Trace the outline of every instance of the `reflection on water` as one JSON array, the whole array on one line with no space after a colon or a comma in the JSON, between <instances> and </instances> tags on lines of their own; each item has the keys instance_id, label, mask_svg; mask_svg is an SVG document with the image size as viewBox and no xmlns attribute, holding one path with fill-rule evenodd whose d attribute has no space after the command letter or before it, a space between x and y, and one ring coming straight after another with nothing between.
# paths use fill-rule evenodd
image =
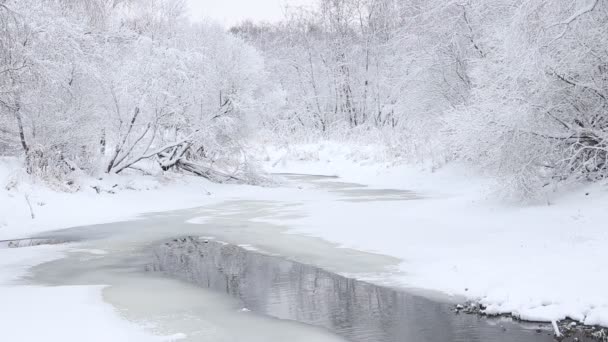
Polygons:
<instances>
[{"instance_id":1,"label":"reflection on water","mask_svg":"<svg viewBox=\"0 0 608 342\"><path fill-rule=\"evenodd\" d=\"M148 251L138 251L126 252L127 246L123 246L117 249L114 243L105 245L99 241L92 244L80 244L77 249L69 249L67 257L34 267L31 271L29 277L23 280L30 283L54 286L91 285L107 285L103 290L103 300L114 306L121 315L128 320L145 326L148 331L160 336L181 336L177 341L184 342L270 342L274 341L305 342L344 342L344 340L324 329L318 328L292 321L284 321L242 310L242 304L239 299L227 296L223 293L206 289L155 273L144 271L152 256ZM104 248L104 253L93 248Z\"/></svg>"},{"instance_id":2,"label":"reflection on water","mask_svg":"<svg viewBox=\"0 0 608 342\"><path fill-rule=\"evenodd\" d=\"M155 249L155 261L149 269L160 271L211 289L224 292L240 299L248 309L274 317L292 320L327 328L354 342L365 341L383 342L404 341L418 342L475 341L553 341L547 330L540 333L522 328L507 320L492 321L475 316L454 313L450 305L435 302L429 299L389 288L347 278L316 267L278 257L265 255L236 246L197 238L189 237L171 240Z\"/></svg>"}]
</instances>

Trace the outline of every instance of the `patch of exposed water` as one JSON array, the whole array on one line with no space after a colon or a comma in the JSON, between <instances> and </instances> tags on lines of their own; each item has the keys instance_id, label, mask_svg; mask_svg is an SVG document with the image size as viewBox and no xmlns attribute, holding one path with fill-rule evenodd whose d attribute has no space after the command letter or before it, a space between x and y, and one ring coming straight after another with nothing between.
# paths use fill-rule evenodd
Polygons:
<instances>
[{"instance_id":1,"label":"patch of exposed water","mask_svg":"<svg viewBox=\"0 0 608 342\"><path fill-rule=\"evenodd\" d=\"M51 236L58 240L83 240L65 258L34 267L29 282L53 285L108 285L103 292L104 298L131 320L150 324L161 335L184 333L187 341L338 341L344 338L355 341L552 341L546 333L538 334L520 325L471 316L460 316L453 312L449 303L412 292L374 285L344 277L348 275L360 279L374 279L378 284L391 285L386 281L395 271L401 260L386 256L343 248L317 238L284 233L290 228L283 219L302 216L297 202L236 199L201 208L175 211L142 216L140 220L75 228L54 232ZM411 200L417 196L409 192L376 190L348 184L330 185L336 178L300 175L288 176L292 182L304 183L336 194L336 200L375 200L387 197L393 200ZM204 261L185 265L159 262L158 248L178 235L210 238L227 244L212 242L204 246L216 246L213 252L203 249ZM184 247L175 245L173 255L165 248L165 255L179 256ZM167 273L145 272L151 263ZM208 274L195 279L189 275L202 273ZM175 259L180 262L187 259L184 255ZM191 284L177 279L186 279L196 283ZM500 325L508 326L506 333Z\"/></svg>"},{"instance_id":2,"label":"patch of exposed water","mask_svg":"<svg viewBox=\"0 0 608 342\"><path fill-rule=\"evenodd\" d=\"M163 275L145 272L147 262L152 261L151 254L136 249L128 252L128 246L112 246L101 243L87 244L72 252L65 258L34 267L28 281L54 286L71 285L108 285L103 291L104 300L114 306L122 316L131 321L148 327L150 331L161 336L178 336L180 341L231 342L241 341L246 342L289 341L302 342L314 341L325 342L339 342L343 340L328 331L300 323L279 320L244 310L241 301L218 292L204 289ZM97 249L88 249L93 246L102 249L108 253L99 253Z\"/></svg>"},{"instance_id":3,"label":"patch of exposed water","mask_svg":"<svg viewBox=\"0 0 608 342\"><path fill-rule=\"evenodd\" d=\"M154 249L155 261L150 268L193 283L201 287L228 294L238 299L250 310L281 319L291 320L325 328L351 341L360 342L435 341L439 342L452 341L553 341L550 332L545 330L539 334L533 329L524 329L509 319L490 320L476 316L455 313L452 305L389 287L376 285L339 275L317 267L274 256L270 256L237 246L196 237L183 237L167 242Z\"/></svg>"}]
</instances>

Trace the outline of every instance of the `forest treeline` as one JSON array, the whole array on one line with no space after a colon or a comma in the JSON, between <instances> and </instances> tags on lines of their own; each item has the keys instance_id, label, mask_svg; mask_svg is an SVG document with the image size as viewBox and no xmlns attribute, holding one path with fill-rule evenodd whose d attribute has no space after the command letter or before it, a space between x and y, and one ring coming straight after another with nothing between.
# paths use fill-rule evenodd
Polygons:
<instances>
[{"instance_id":1,"label":"forest treeline","mask_svg":"<svg viewBox=\"0 0 608 342\"><path fill-rule=\"evenodd\" d=\"M176 169L219 180L254 178L247 146L256 137L277 143L331 139L383 144L406 162L431 162L437 166L454 161L463 161L498 179L506 191L532 197L571 181L599 181L608 175L608 0L315 0L313 6L286 9L283 22L272 24L245 22L226 31L212 24L193 24L188 21L183 0L4 0L0 2L0 155L23 155L30 173L59 178L74 172L119 173L147 162L165 170Z\"/></svg>"}]
</instances>

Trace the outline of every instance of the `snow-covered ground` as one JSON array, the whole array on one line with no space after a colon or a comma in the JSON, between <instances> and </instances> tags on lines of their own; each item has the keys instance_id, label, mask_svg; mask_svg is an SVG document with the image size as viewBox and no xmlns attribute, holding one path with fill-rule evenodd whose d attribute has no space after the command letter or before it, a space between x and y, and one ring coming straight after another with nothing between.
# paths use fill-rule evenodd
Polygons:
<instances>
[{"instance_id":1,"label":"snow-covered ground","mask_svg":"<svg viewBox=\"0 0 608 342\"><path fill-rule=\"evenodd\" d=\"M597 184L555 195L542 204L507 204L492 195L492 181L455 164L432 172L426 169L375 162L377 153L368 147L348 147L332 144L302 146L268 151L269 170L275 172L293 172L336 175L345 180L382 188L400 188L416 191L424 196L424 200L385 202L350 202L321 200L304 202L304 211L314 214L290 223L294 233L304 233L340 243L346 247L378 252L402 258L403 285L437 290L478 300L487 306L487 313L511 313L527 320L560 320L568 317L590 324L608 325L608 215L608 185Z\"/></svg>"},{"instance_id":2,"label":"snow-covered ground","mask_svg":"<svg viewBox=\"0 0 608 342\"><path fill-rule=\"evenodd\" d=\"M57 246L39 246L30 248L0 249L0 324L3 340L19 342L42 341L55 342L97 341L101 342L114 341L134 342L153 341L169 341L178 340L180 336L166 337L158 337L148 333L141 327L122 319L113 307L103 302L101 294L102 286L62 286L50 287L23 285L15 282L27 272L27 268L62 257L62 252L65 248Z\"/></svg>"},{"instance_id":3,"label":"snow-covered ground","mask_svg":"<svg viewBox=\"0 0 608 342\"><path fill-rule=\"evenodd\" d=\"M394 256L403 260L401 281L404 286L430 289L478 300L487 306L490 313L511 313L528 320L559 320L568 317L590 324L608 325L608 272L608 230L604 227L608 219L608 186L597 184L556 195L542 204L508 204L492 196L493 182L459 165L449 165L433 172L428 169L383 163L378 150L364 146L357 148L331 144L320 144L267 150L264 156L268 171L333 175L341 176L340 181L357 182L371 187L413 190L421 195L422 199L402 201L345 201L316 189L280 189L214 184L191 177L166 176L162 178L135 176L112 177L101 180L83 182L82 191L73 194L55 192L26 181L18 182L18 187L7 191L3 186L18 177L18 164L8 160L0 161L0 239L16 238L57 228L106 222L135 217L138 213L176 209L216 203L229 198L258 199L297 202L300 215L282 218L282 224L292 227L290 233L317 236L344 246ZM61 247L38 247L19 250L0 250L0 295L11 308L20 304L44 306L39 318L53 309L65 290L71 293L66 307L78 311L90 306L90 317L115 326L118 335L134 341L145 334L122 320L100 301L99 288L84 287L60 288L16 287L7 283L7 275L14 277L29 266L61 256ZM36 218L30 217L26 193ZM26 318L15 315L11 322ZM56 319L73 319L67 314Z\"/></svg>"},{"instance_id":4,"label":"snow-covered ground","mask_svg":"<svg viewBox=\"0 0 608 342\"><path fill-rule=\"evenodd\" d=\"M168 174L164 176L145 176L139 175L111 176L107 175L101 179L82 178L79 185L80 190L72 193L52 190L26 176L16 159L0 158L0 240L28 237L33 234L61 228L110 222L133 218L140 213L174 210L203 205L218 199L212 194L219 189L226 190L226 186L221 186L201 178ZM32 210L35 218L30 217ZM10 190L5 189L10 183Z\"/></svg>"}]
</instances>

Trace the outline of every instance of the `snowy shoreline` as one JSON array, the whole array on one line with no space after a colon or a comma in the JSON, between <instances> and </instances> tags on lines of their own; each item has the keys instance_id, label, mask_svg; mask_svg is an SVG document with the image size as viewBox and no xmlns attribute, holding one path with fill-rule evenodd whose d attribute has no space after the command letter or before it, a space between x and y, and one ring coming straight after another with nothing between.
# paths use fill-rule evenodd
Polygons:
<instances>
[{"instance_id":1,"label":"snowy shoreline","mask_svg":"<svg viewBox=\"0 0 608 342\"><path fill-rule=\"evenodd\" d=\"M605 291L608 278L605 270L608 265L608 233L603 222L608 222L608 187L598 183L555 194L543 204L508 203L492 196L492 181L472 172L469 168L449 165L432 172L420 168L376 162L371 158L354 161L348 155L361 155L362 147L347 147L331 144L301 146L295 151L274 151L272 160L278 160L270 172L294 172L338 175L344 181L357 182L379 188L407 189L426 195L424 200L399 203L366 204L365 208L352 203L343 205L336 214L322 208L328 204L322 202L306 204L307 211L320 214L293 223L293 232L316 236L356 249L381 253L403 259L402 270L406 275L401 281L405 286L436 290L444 293L462 296L482 304L487 314L509 314L522 320L551 322L569 318L588 325L608 326L608 296ZM324 222L342 222L341 227L328 228ZM368 215L352 215L365 210ZM371 237L367 227L374 227Z\"/></svg>"},{"instance_id":2,"label":"snowy shoreline","mask_svg":"<svg viewBox=\"0 0 608 342\"><path fill-rule=\"evenodd\" d=\"M138 215L154 212L160 212L194 207L217 201L213 194L217 189L230 189L230 185L219 185L198 177L168 173L161 176L127 175L123 176L109 175L97 179L86 177L80 180L80 190L72 193L56 191L41 183L26 176L18 161L11 158L0 159L0 183L3 187L0 191L0 205L3 209L3 213L0 217L0 240L26 238L38 233L83 225L89 225L136 219ZM17 183L16 188L6 189L6 183ZM32 211L35 217L31 218Z\"/></svg>"},{"instance_id":3,"label":"snowy shoreline","mask_svg":"<svg viewBox=\"0 0 608 342\"><path fill-rule=\"evenodd\" d=\"M93 189L73 194L59 193L40 187L27 188L33 203L45 202L35 206L36 220L31 219L21 193L2 194L2 208L8 203L10 215L3 215L0 239L25 237L48 230L137 218L137 214L202 206L231 198L289 200L301 203L298 209L305 215L284 220L292 228L289 233L316 236L346 247L388 255L402 259L401 271L406 275L399 280L404 286L438 291L450 295L463 296L484 306L486 315L508 314L526 321L561 321L569 318L587 325L608 326L608 299L602 285L608 283L608 276L601 271L606 267L608 234L600 223L608 221L608 214L604 209L608 201L608 192L605 186L597 184L551 198L551 205L526 205L506 204L487 196L488 182L455 166L443 168L433 173L405 166L385 165L371 161L353 161L332 145L299 148L314 152L315 158L302 160L289 157L280 149L269 153L267 172L327 174L341 176L340 181L361 183L376 188L395 188L412 190L424 195L425 199L401 202L356 203L335 201L331 196L322 196L311 189L261 188L239 185L214 184L194 177L178 177L162 180L152 177L119 177L108 179L104 186L118 190L113 194L98 194ZM43 255L48 249L35 247ZM72 210L75 204L79 205L77 212ZM11 265L3 263L3 269Z\"/></svg>"}]
</instances>

